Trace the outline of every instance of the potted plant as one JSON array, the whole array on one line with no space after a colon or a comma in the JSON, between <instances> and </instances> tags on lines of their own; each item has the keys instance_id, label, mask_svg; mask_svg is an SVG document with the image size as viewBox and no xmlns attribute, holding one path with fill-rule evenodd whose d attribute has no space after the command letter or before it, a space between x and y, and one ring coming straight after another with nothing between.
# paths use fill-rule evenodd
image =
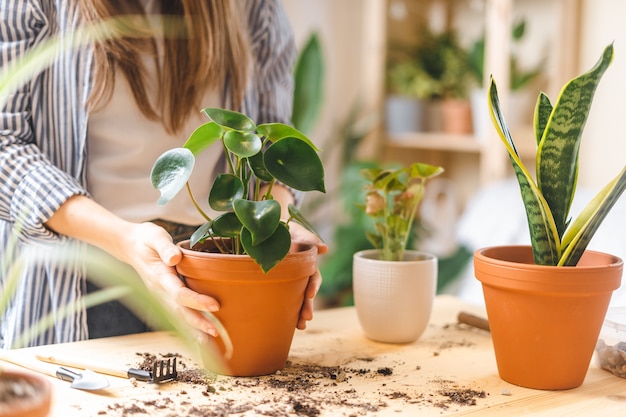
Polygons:
<instances>
[{"instance_id":1,"label":"potted plant","mask_svg":"<svg viewBox=\"0 0 626 417\"><path fill-rule=\"evenodd\" d=\"M367 181L365 186L366 200L362 208L375 222L375 231L366 232L367 237L376 249L358 251L353 256L353 286L354 302L360 324L366 336L374 340L392 343L406 343L414 341L421 335L429 320L436 288L437 272L437 260L434 255L406 248L412 230L412 226L428 180L443 172L443 168L417 162L410 166L396 169L368 168L361 170L361 174Z\"/></svg>"},{"instance_id":2,"label":"potted plant","mask_svg":"<svg viewBox=\"0 0 626 417\"><path fill-rule=\"evenodd\" d=\"M491 81L489 92L490 110L494 124L507 150L519 184L528 222L532 246L507 246L478 249L474 255L475 275L482 285L499 374L503 380L522 386L541 389L566 389L578 386L583 382L612 293L620 284L624 261L615 256L586 249L597 228L626 188L626 168L597 194L575 220L570 219L569 209L576 189L581 137L597 85L613 58L613 45L608 45L596 65L589 71L569 81L563 88L555 104L543 93L538 96L534 120L536 146L536 182L520 159L500 108L495 81Z\"/></svg>"},{"instance_id":3,"label":"potted plant","mask_svg":"<svg viewBox=\"0 0 626 417\"><path fill-rule=\"evenodd\" d=\"M31 372L19 371L11 371L0 369L0 417L44 417L49 414L52 397L52 384L44 377Z\"/></svg>"},{"instance_id":4,"label":"potted plant","mask_svg":"<svg viewBox=\"0 0 626 417\"><path fill-rule=\"evenodd\" d=\"M272 187L278 182L299 191L325 191L323 167L315 146L303 133L288 125L272 123L258 125L244 114L224 109L206 108L204 112L210 120L196 129L182 147L171 149L160 156L154 164L151 175L152 183L161 193L159 204L166 204L185 186L192 202L207 221L182 243L183 258L176 268L193 291L210 294L220 302L221 308L215 315L224 325L232 342L232 357L225 357L227 369L216 370L221 373L243 376L268 374L284 367L309 278L316 271L317 251L315 247L292 248L289 226L293 220L314 233L313 228L296 207L289 205L289 218L281 219L281 205L272 197ZM212 218L199 207L187 182L194 167L195 156L204 151L224 150L229 171L217 175L210 191L208 201L211 208L221 214ZM217 340L224 353L228 347L220 336Z\"/></svg>"},{"instance_id":5,"label":"potted plant","mask_svg":"<svg viewBox=\"0 0 626 417\"><path fill-rule=\"evenodd\" d=\"M412 132L417 132L425 130L424 125L425 114L424 103L431 99L436 92L437 84L413 57L408 57L392 63L387 70L387 88L388 92L385 102L385 124L387 132L393 134Z\"/></svg>"},{"instance_id":6,"label":"potted plant","mask_svg":"<svg viewBox=\"0 0 626 417\"><path fill-rule=\"evenodd\" d=\"M434 97L440 99L441 115L441 130L446 133L461 134L471 133L472 129L471 110L469 99L469 94L473 80L470 72L468 52L460 45L456 31L448 30L438 34L431 33L429 30L425 30L420 48L418 48L417 55L425 70L436 83Z\"/></svg>"}]
</instances>

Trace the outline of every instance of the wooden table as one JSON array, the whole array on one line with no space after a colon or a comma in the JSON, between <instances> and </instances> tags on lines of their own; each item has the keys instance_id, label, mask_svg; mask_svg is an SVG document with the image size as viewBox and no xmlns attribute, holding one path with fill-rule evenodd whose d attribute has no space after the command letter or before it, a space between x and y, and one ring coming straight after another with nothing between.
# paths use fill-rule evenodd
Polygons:
<instances>
[{"instance_id":1,"label":"wooden table","mask_svg":"<svg viewBox=\"0 0 626 417\"><path fill-rule=\"evenodd\" d=\"M399 415L442 416L476 415L481 416L623 416L626 412L626 380L598 368L593 360L583 385L576 389L555 392L526 389L502 381L498 376L489 333L457 322L457 315L462 310L484 315L482 309L465 304L450 296L439 296L436 300L431 321L425 333L417 342L406 345L393 345L373 342L363 336L353 307L318 311L306 331L297 331L293 342L288 367L275 375L252 378L237 378L218 376L201 383L180 382L154 385L109 376L110 388L97 392L87 392L71 389L67 382L52 379L55 387L52 417L93 416L256 416L395 416ZM31 357L36 353L94 356L118 364L136 366L142 361L141 353L161 354L176 353L181 355L179 370L186 372L197 370L194 352L167 332L152 333L16 350L10 354Z\"/></svg>"}]
</instances>

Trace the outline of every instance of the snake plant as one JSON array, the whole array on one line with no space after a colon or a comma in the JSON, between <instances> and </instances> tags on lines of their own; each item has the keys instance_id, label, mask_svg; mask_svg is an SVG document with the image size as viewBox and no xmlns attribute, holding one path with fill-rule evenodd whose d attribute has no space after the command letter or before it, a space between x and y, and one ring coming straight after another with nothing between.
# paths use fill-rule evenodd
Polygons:
<instances>
[{"instance_id":1,"label":"snake plant","mask_svg":"<svg viewBox=\"0 0 626 417\"><path fill-rule=\"evenodd\" d=\"M571 80L563 87L555 104L543 93L539 94L534 115L534 130L537 147L535 159L536 169L536 182L522 162L502 113L495 82L492 77L488 94L490 111L495 127L507 150L518 181L527 217L535 263L539 265L575 266L601 223L626 188L626 167L596 195L573 222L569 213L576 189L581 138L596 89L602 76L613 60L613 44L606 46L600 59L592 69Z\"/></svg>"}]
</instances>

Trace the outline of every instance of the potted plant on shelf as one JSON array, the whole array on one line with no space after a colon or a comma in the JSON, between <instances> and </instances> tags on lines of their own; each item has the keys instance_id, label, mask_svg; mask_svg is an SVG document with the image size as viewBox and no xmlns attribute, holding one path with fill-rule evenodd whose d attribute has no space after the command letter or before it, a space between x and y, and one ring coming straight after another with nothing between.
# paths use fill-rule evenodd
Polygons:
<instances>
[{"instance_id":1,"label":"potted plant on shelf","mask_svg":"<svg viewBox=\"0 0 626 417\"><path fill-rule=\"evenodd\" d=\"M387 133L394 134L425 131L425 103L432 98L436 91L437 84L415 59L409 57L390 64L387 73L387 88L388 92L385 102L385 124Z\"/></svg>"},{"instance_id":2,"label":"potted plant on shelf","mask_svg":"<svg viewBox=\"0 0 626 417\"><path fill-rule=\"evenodd\" d=\"M615 256L585 249L604 218L626 188L626 168L599 192L574 221L570 219L569 209L576 189L581 137L597 85L613 58L613 45L608 45L596 65L589 71L569 81L563 88L555 104L543 93L538 96L534 121L536 152L536 182L520 159L501 110L495 82L491 81L489 92L490 110L494 124L507 150L519 184L528 222L532 246L496 246L477 250L474 255L475 275L482 285L499 373L502 379L521 386L540 389L567 389L582 385L613 291L620 286L624 261Z\"/></svg>"},{"instance_id":3,"label":"potted plant on shelf","mask_svg":"<svg viewBox=\"0 0 626 417\"><path fill-rule=\"evenodd\" d=\"M418 48L417 55L422 63L425 70L436 83L434 97L440 98L441 118L441 132L457 134L466 134L472 132L471 106L469 100L469 94L473 81L470 70L468 53L459 43L457 33L451 29L435 35L427 29L424 33L420 48Z\"/></svg>"},{"instance_id":4,"label":"potted plant on shelf","mask_svg":"<svg viewBox=\"0 0 626 417\"><path fill-rule=\"evenodd\" d=\"M375 248L356 252L353 256L353 285L354 303L361 326L366 336L374 340L392 343L407 343L417 340L424 330L429 320L436 289L437 273L437 259L434 255L406 248L407 242L412 231L412 226L428 180L443 172L443 168L417 162L410 166L396 169L368 168L361 170L361 174L367 181L365 186L366 200L362 208L375 222L375 231L365 233Z\"/></svg>"},{"instance_id":5,"label":"potted plant on shelf","mask_svg":"<svg viewBox=\"0 0 626 417\"><path fill-rule=\"evenodd\" d=\"M315 146L304 134L292 127L279 123L257 124L244 114L223 109L205 108L204 112L211 120L196 129L182 147L168 150L157 159L151 173L152 184L162 193L158 204L166 204L185 186L194 205L207 221L182 243L183 258L176 268L193 291L210 294L220 302L221 308L215 315L223 324L232 342L232 357L225 357L228 369L217 371L232 375L245 376L268 374L280 369L285 365L309 277L316 271L317 251L315 247L291 248L290 222L296 222L314 233L313 228L296 207L289 205L289 219L281 219L281 205L272 197L272 188L277 181L296 190L325 192L323 167ZM187 181L194 167L195 156L206 150L223 149L230 171L217 175L210 191L208 201L211 208L221 214L213 218L204 212L196 202ZM216 340L224 353L228 347L221 337ZM209 146L216 143L218 148Z\"/></svg>"}]
</instances>

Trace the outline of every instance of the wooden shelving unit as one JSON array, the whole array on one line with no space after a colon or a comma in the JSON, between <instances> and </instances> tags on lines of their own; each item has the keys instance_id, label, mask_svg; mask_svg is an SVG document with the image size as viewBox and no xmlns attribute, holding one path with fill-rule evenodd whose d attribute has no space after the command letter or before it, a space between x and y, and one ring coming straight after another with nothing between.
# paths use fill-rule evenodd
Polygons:
<instances>
[{"instance_id":1,"label":"wooden shelving unit","mask_svg":"<svg viewBox=\"0 0 626 417\"><path fill-rule=\"evenodd\" d=\"M458 190L462 206L483 185L512 174L507 154L494 128L486 137L477 138L472 135L453 135L435 132L420 132L388 135L382 134L383 160L407 164L418 161L444 166L446 170L445 176L452 180ZM486 39L485 65L498 81L499 95L502 103L506 107L509 97L509 92L500 86L507 85L510 77L509 68L510 35L515 5L519 0L485 0L484 20ZM559 35L560 39L552 39L553 45L557 45L554 53L558 54L558 60L551 72L549 81L551 85L563 85L575 71L577 47L576 23L581 9L580 0L549 0L558 1L559 17L555 23L560 26ZM531 126L516 127L512 133L523 160L533 161L535 148ZM455 2L450 0L417 0L422 6L426 7L438 1L448 8L455 7ZM566 41L567 49L557 47L562 44L561 40ZM445 13L448 19L453 14L449 11ZM387 0L388 6L395 0Z\"/></svg>"}]
</instances>

